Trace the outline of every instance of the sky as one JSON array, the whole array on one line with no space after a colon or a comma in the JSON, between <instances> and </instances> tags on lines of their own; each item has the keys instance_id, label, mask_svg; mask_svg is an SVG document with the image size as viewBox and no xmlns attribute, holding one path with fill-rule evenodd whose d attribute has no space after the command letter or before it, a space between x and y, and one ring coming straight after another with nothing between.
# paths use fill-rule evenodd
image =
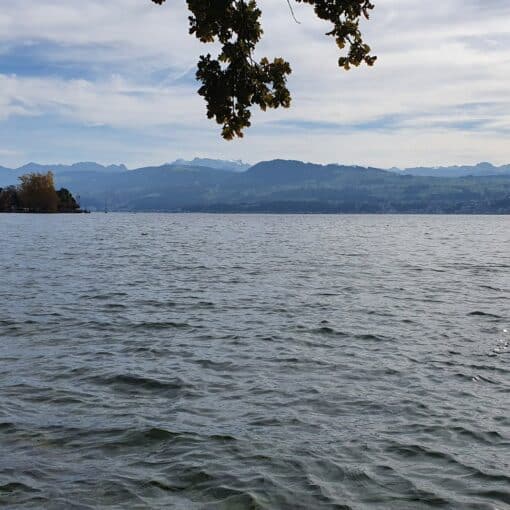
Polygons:
<instances>
[{"instance_id":1,"label":"sky","mask_svg":"<svg viewBox=\"0 0 510 510\"><path fill-rule=\"evenodd\" d=\"M253 114L253 125L242 140L227 142L220 137L220 126L205 117L205 102L196 94L195 67L200 54L216 51L215 45L204 45L188 34L186 2L173 0L160 7L147 0L23 0L23 4L0 0L0 166L18 166L31 161L51 164L93 160L104 164L123 163L130 167L159 164L179 158L210 157L251 162L279 158L328 163L368 165L379 167L466 164L488 161L498 164L510 164L510 1L506 0L374 0L376 7L369 21L363 22L362 29L378 60L375 67L344 71L337 67L338 51L332 39L324 35L330 26L316 19L310 5L297 4L293 7L299 23L294 22L286 0L259 0L264 34L256 56L284 56L294 68L288 84L293 96L292 108Z\"/></svg>"}]
</instances>

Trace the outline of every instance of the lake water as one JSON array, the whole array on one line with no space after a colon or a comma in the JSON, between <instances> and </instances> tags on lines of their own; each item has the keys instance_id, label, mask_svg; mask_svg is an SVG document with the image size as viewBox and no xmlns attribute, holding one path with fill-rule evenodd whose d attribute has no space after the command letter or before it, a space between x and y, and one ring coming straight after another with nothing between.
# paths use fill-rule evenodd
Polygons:
<instances>
[{"instance_id":1,"label":"lake water","mask_svg":"<svg viewBox=\"0 0 510 510\"><path fill-rule=\"evenodd\" d=\"M87 215L0 215L0 505L7 508L100 509L509 509L510 502L510 217L454 216L333 216L95 214Z\"/></svg>"}]
</instances>

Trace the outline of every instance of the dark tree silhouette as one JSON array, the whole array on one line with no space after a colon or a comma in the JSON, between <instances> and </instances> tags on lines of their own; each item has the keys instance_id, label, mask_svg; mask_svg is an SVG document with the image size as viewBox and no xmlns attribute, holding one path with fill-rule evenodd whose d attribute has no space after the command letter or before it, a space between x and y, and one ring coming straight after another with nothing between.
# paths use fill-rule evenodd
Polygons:
<instances>
[{"instance_id":1,"label":"dark tree silhouette","mask_svg":"<svg viewBox=\"0 0 510 510\"><path fill-rule=\"evenodd\" d=\"M60 188L62 189L56 191L58 199L58 212L70 212L75 211L79 209L79 205L74 197L69 190L65 188Z\"/></svg>"},{"instance_id":2,"label":"dark tree silhouette","mask_svg":"<svg viewBox=\"0 0 510 510\"><path fill-rule=\"evenodd\" d=\"M222 127L222 136L227 140L243 136L243 129L250 126L251 106L258 105L264 112L267 108L290 107L291 96L287 86L287 77L291 72L290 64L281 57L271 60L264 58L257 62L253 58L253 52L263 33L260 22L261 12L255 0L187 0L190 16L190 34L194 34L201 42L208 43L219 41L222 46L221 52L215 59L209 54L200 57L196 77L202 84L198 92L206 101L208 118L214 118ZM346 70L364 63L372 67L377 57L370 55L371 49L364 41L359 27L360 19L367 18L374 6L370 0L291 0L300 3L307 3L313 6L317 17L332 23L332 28L326 35L332 36L342 53L338 60L339 65ZM151 0L157 4L162 5L166 0Z\"/></svg>"},{"instance_id":3,"label":"dark tree silhouette","mask_svg":"<svg viewBox=\"0 0 510 510\"><path fill-rule=\"evenodd\" d=\"M0 212L14 212L20 208L20 201L17 188L14 186L9 186L6 188L0 188Z\"/></svg>"}]
</instances>

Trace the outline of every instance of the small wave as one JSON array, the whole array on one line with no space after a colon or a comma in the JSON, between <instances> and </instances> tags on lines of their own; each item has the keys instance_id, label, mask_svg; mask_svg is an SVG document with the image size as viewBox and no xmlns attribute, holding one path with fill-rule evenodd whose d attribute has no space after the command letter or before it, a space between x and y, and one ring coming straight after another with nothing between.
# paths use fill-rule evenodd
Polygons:
<instances>
[{"instance_id":1,"label":"small wave","mask_svg":"<svg viewBox=\"0 0 510 510\"><path fill-rule=\"evenodd\" d=\"M466 425L428 425L421 423L411 423L406 426L406 430L410 433L419 434L427 434L436 437L440 437L446 435L460 436L474 441L483 443L490 446L497 446L510 444L507 437L495 430L478 430L470 428ZM477 444L472 441L471 444Z\"/></svg>"},{"instance_id":2,"label":"small wave","mask_svg":"<svg viewBox=\"0 0 510 510\"><path fill-rule=\"evenodd\" d=\"M405 444L395 443L387 449L390 452L395 453L400 456L408 458L417 457L428 457L434 459L440 459L457 464L459 463L452 455L446 452L434 450L430 448L417 444Z\"/></svg>"},{"instance_id":3,"label":"small wave","mask_svg":"<svg viewBox=\"0 0 510 510\"><path fill-rule=\"evenodd\" d=\"M182 329L191 328L192 326L185 322L176 322L172 321L160 322L150 322L144 321L142 322L136 323L131 326L132 328L137 329L161 330L168 329Z\"/></svg>"},{"instance_id":4,"label":"small wave","mask_svg":"<svg viewBox=\"0 0 510 510\"><path fill-rule=\"evenodd\" d=\"M97 300L107 300L113 298L124 297L128 296L128 294L123 292L109 292L111 293L97 294L84 294L80 296L80 299Z\"/></svg>"},{"instance_id":5,"label":"small wave","mask_svg":"<svg viewBox=\"0 0 510 510\"><path fill-rule=\"evenodd\" d=\"M474 311L469 313L468 312L468 316L483 316L492 318L496 318L501 319L502 317L498 315L486 312L480 311Z\"/></svg>"},{"instance_id":6,"label":"small wave","mask_svg":"<svg viewBox=\"0 0 510 510\"><path fill-rule=\"evenodd\" d=\"M150 306L158 308L172 308L177 306L177 303L173 301L163 300L147 299L143 299L141 300L137 300L135 303L136 306Z\"/></svg>"},{"instance_id":7,"label":"small wave","mask_svg":"<svg viewBox=\"0 0 510 510\"><path fill-rule=\"evenodd\" d=\"M146 377L131 375L124 374L120 374L112 377L108 382L113 384L118 383L147 387L152 388L180 388L184 386L182 382L178 379L173 382L164 382L154 379Z\"/></svg>"},{"instance_id":8,"label":"small wave","mask_svg":"<svg viewBox=\"0 0 510 510\"><path fill-rule=\"evenodd\" d=\"M104 304L104 308L108 310L120 310L129 308L126 305L118 303L109 303L105 305Z\"/></svg>"},{"instance_id":9,"label":"small wave","mask_svg":"<svg viewBox=\"0 0 510 510\"><path fill-rule=\"evenodd\" d=\"M207 368L218 371L224 371L228 370L232 368L234 364L229 361L222 362L205 359L200 359L195 361L203 368Z\"/></svg>"},{"instance_id":10,"label":"small wave","mask_svg":"<svg viewBox=\"0 0 510 510\"><path fill-rule=\"evenodd\" d=\"M479 375L470 375L459 372L453 375L457 376L456 377L475 382L486 382L490 384L497 384L496 382L486 377Z\"/></svg>"},{"instance_id":11,"label":"small wave","mask_svg":"<svg viewBox=\"0 0 510 510\"><path fill-rule=\"evenodd\" d=\"M510 505L510 491L491 489L493 490L480 490L477 495L481 497L484 497L490 500L497 500L505 504Z\"/></svg>"},{"instance_id":12,"label":"small wave","mask_svg":"<svg viewBox=\"0 0 510 510\"><path fill-rule=\"evenodd\" d=\"M198 301L200 302L196 303L195 307L204 308L212 308L216 305L212 302L208 301Z\"/></svg>"},{"instance_id":13,"label":"small wave","mask_svg":"<svg viewBox=\"0 0 510 510\"><path fill-rule=\"evenodd\" d=\"M456 426L451 428L453 432L461 436L463 436L483 442L489 445L508 444L503 435L498 432L494 430L480 431L473 430L466 427L460 426Z\"/></svg>"},{"instance_id":14,"label":"small wave","mask_svg":"<svg viewBox=\"0 0 510 510\"><path fill-rule=\"evenodd\" d=\"M32 319L28 319L19 321L5 320L0 320L0 326L5 326L14 329L24 325L34 325L39 324L38 322Z\"/></svg>"},{"instance_id":15,"label":"small wave","mask_svg":"<svg viewBox=\"0 0 510 510\"><path fill-rule=\"evenodd\" d=\"M191 442L200 440L200 437L192 433L176 431L156 426L144 429L107 429L100 432L98 431L95 432L96 436L100 438L100 448L136 447L145 446L152 443L170 443L181 442L188 445Z\"/></svg>"},{"instance_id":16,"label":"small wave","mask_svg":"<svg viewBox=\"0 0 510 510\"><path fill-rule=\"evenodd\" d=\"M161 380L144 376L140 376L132 374L119 374L109 377L93 377L92 380L103 385L111 387L116 390L133 391L140 391L169 392L169 393L182 391L189 386L184 381L179 378L176 378L172 380Z\"/></svg>"},{"instance_id":17,"label":"small wave","mask_svg":"<svg viewBox=\"0 0 510 510\"><path fill-rule=\"evenodd\" d=\"M210 487L203 492L209 498L214 498L215 502L207 505L211 510L229 508L237 508L249 510L262 510L268 507L262 505L254 494L240 489L235 489L231 487L219 485L221 486Z\"/></svg>"},{"instance_id":18,"label":"small wave","mask_svg":"<svg viewBox=\"0 0 510 510\"><path fill-rule=\"evenodd\" d=\"M33 493L40 491L37 489L29 486L23 483L19 482L11 482L1 485L0 486L0 494L3 493L28 492Z\"/></svg>"},{"instance_id":19,"label":"small wave","mask_svg":"<svg viewBox=\"0 0 510 510\"><path fill-rule=\"evenodd\" d=\"M324 326L317 328L316 328L309 331L314 334L318 334L328 336L344 337L349 336L348 333L346 333L342 331L337 330L329 326Z\"/></svg>"},{"instance_id":20,"label":"small wave","mask_svg":"<svg viewBox=\"0 0 510 510\"><path fill-rule=\"evenodd\" d=\"M172 439L182 437L181 433L171 431L166 429L154 427L142 432L138 432L133 435L135 437L142 437L146 439L158 441L163 441L168 439Z\"/></svg>"},{"instance_id":21,"label":"small wave","mask_svg":"<svg viewBox=\"0 0 510 510\"><path fill-rule=\"evenodd\" d=\"M269 417L263 417L257 418L249 422L249 426L260 427L282 427L299 426L304 425L307 423L296 416L281 418L274 416Z\"/></svg>"},{"instance_id":22,"label":"small wave","mask_svg":"<svg viewBox=\"0 0 510 510\"><path fill-rule=\"evenodd\" d=\"M503 289L498 287L493 286L485 284L483 284L478 287L483 288L489 290L497 291L499 292L503 291Z\"/></svg>"},{"instance_id":23,"label":"small wave","mask_svg":"<svg viewBox=\"0 0 510 510\"><path fill-rule=\"evenodd\" d=\"M369 334L360 334L353 336L357 339L361 340L378 341L387 341L388 339L389 338L382 335L373 334L367 333Z\"/></svg>"}]
</instances>

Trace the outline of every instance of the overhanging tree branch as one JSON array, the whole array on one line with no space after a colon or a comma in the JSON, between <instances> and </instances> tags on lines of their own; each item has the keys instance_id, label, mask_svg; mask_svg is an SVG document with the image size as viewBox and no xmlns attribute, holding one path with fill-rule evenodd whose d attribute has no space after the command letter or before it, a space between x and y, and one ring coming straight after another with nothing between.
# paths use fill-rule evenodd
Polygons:
<instances>
[{"instance_id":1,"label":"overhanging tree branch","mask_svg":"<svg viewBox=\"0 0 510 510\"><path fill-rule=\"evenodd\" d=\"M271 62L265 57L258 62L253 60L252 54L263 33L260 23L261 12L254 0L186 0L191 13L189 32L205 43L219 41L223 48L215 59L209 54L201 56L198 63L196 77L202 84L198 92L206 101L208 118L213 118L222 126L222 136L228 140L243 136L243 130L251 125L251 106L258 105L264 112L267 108L290 107L291 99L286 80L291 71L290 64L280 57ZM346 70L364 63L372 67L377 57L370 55L371 49L363 40L359 25L361 18L369 19L369 12L375 7L370 0L293 0L298 2L313 5L316 16L332 23L333 27L326 35L333 36L340 50L345 50L338 60L339 66ZM151 0L161 6L166 0ZM295 19L291 3L287 0L292 14Z\"/></svg>"}]
</instances>

